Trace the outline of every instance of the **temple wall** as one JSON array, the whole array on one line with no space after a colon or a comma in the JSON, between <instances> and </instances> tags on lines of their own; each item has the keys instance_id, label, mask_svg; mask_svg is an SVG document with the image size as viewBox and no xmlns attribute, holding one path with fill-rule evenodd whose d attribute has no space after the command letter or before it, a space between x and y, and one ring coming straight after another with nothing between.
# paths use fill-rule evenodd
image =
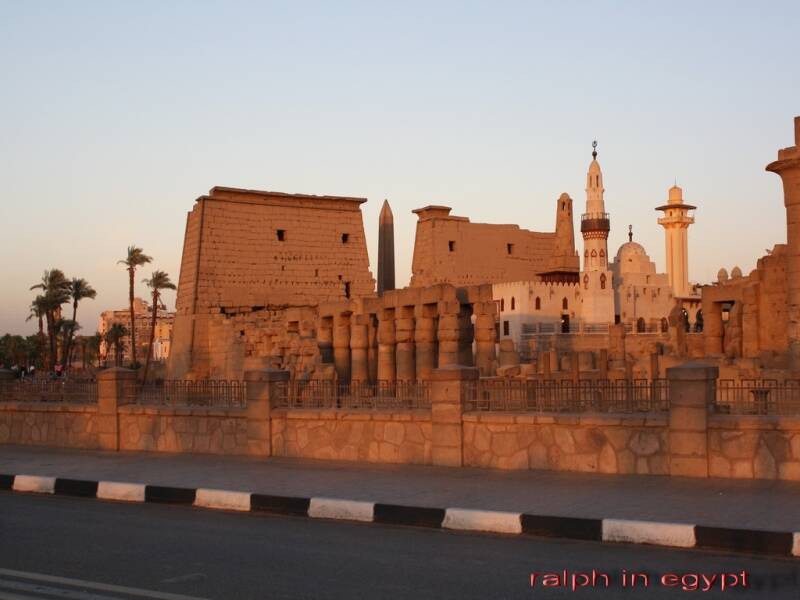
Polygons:
<instances>
[{"instance_id":1,"label":"temple wall","mask_svg":"<svg viewBox=\"0 0 800 600\"><path fill-rule=\"evenodd\" d=\"M97 421L97 407L93 404L57 404L10 402L0 402L0 444L38 445L71 448L99 449Z\"/></svg>"},{"instance_id":2,"label":"temple wall","mask_svg":"<svg viewBox=\"0 0 800 600\"><path fill-rule=\"evenodd\" d=\"M272 452L274 456L354 461L377 463L431 464L431 426L430 411L358 411L301 409L295 410L274 411L272 415Z\"/></svg>"},{"instance_id":3,"label":"temple wall","mask_svg":"<svg viewBox=\"0 0 800 600\"><path fill-rule=\"evenodd\" d=\"M173 408L167 407L133 406L120 406L119 411L119 450L225 454L248 455L247 423L245 411L241 409Z\"/></svg>"},{"instance_id":4,"label":"temple wall","mask_svg":"<svg viewBox=\"0 0 800 600\"><path fill-rule=\"evenodd\" d=\"M534 469L622 474L669 474L667 452L668 439L667 420L665 416L597 415L571 415L466 413L464 417L464 465L508 469Z\"/></svg>"},{"instance_id":5,"label":"temple wall","mask_svg":"<svg viewBox=\"0 0 800 600\"><path fill-rule=\"evenodd\" d=\"M709 419L708 439L709 461L709 476L751 479L771 479L800 480L800 417L776 416L742 416L716 415Z\"/></svg>"}]
</instances>

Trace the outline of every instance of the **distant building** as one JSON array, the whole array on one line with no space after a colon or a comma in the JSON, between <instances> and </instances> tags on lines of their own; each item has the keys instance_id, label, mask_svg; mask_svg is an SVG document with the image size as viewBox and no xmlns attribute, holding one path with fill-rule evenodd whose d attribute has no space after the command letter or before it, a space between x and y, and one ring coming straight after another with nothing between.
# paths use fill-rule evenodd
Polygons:
<instances>
[{"instance_id":1,"label":"distant building","mask_svg":"<svg viewBox=\"0 0 800 600\"><path fill-rule=\"evenodd\" d=\"M175 312L168 312L163 304L157 311L156 324L152 359L158 361L162 361L168 358L170 350L172 329L175 316ZM136 357L142 361L146 359L151 327L152 307L144 300L140 298L134 298L135 333L138 353ZM102 312L99 321L98 331L103 337L113 324L119 323L130 331L130 308ZM123 362L130 362L132 358L130 334L123 337ZM104 340L100 347L100 361L113 360L113 351Z\"/></svg>"}]
</instances>

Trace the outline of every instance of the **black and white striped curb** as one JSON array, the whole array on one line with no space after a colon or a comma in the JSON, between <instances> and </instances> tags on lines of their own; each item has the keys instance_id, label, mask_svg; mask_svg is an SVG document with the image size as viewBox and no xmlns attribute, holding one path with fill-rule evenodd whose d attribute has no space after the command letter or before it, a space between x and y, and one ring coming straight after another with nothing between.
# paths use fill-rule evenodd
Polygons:
<instances>
[{"instance_id":1,"label":"black and white striped curb","mask_svg":"<svg viewBox=\"0 0 800 600\"><path fill-rule=\"evenodd\" d=\"M601 519L535 515L523 513L453 508L433 508L318 497L294 497L201 488L189 488L103 481L94 481L26 475L0 475L0 490L85 497L107 500L191 505L203 508L388 524L416 526L454 530L526 535L590 541L637 543L680 548L699 548L767 555L800 556L800 532L782 532L726 528L686 524L614 519Z\"/></svg>"}]
</instances>

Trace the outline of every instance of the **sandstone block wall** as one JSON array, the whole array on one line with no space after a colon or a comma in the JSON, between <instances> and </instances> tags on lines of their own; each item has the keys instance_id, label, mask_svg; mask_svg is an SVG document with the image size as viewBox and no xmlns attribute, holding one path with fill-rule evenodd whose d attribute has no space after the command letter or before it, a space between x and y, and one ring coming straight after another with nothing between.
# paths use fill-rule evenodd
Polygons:
<instances>
[{"instance_id":1,"label":"sandstone block wall","mask_svg":"<svg viewBox=\"0 0 800 600\"><path fill-rule=\"evenodd\" d=\"M464 465L508 469L534 469L608 473L615 474L668 474L668 442L666 417L659 416L597 415L593 416L471 413L464 415Z\"/></svg>"},{"instance_id":2,"label":"sandstone block wall","mask_svg":"<svg viewBox=\"0 0 800 600\"><path fill-rule=\"evenodd\" d=\"M800 417L790 417L738 416L718 415L710 418L708 433L709 476L731 478L800 480Z\"/></svg>"},{"instance_id":3,"label":"sandstone block wall","mask_svg":"<svg viewBox=\"0 0 800 600\"><path fill-rule=\"evenodd\" d=\"M121 406L119 410L119 450L222 454L243 455L249 454L248 446L246 412L242 409L224 409L180 408L135 406Z\"/></svg>"},{"instance_id":4,"label":"sandstone block wall","mask_svg":"<svg viewBox=\"0 0 800 600\"><path fill-rule=\"evenodd\" d=\"M400 412L382 411L298 410L272 411L272 455L277 456L355 461L377 463L431 464L431 424L429 411L404 411Z\"/></svg>"},{"instance_id":5,"label":"sandstone block wall","mask_svg":"<svg viewBox=\"0 0 800 600\"><path fill-rule=\"evenodd\" d=\"M578 273L580 261L574 253L574 240L572 244L572 255L560 256L555 253L569 247L569 241L564 239L571 231L563 233L557 241L557 233L529 231L514 225L471 223L468 218L450 215L450 207L430 206L414 211L418 216L412 267L411 287L421 287L442 283L458 285L475 285L508 281L532 280L538 274L556 270ZM566 227L567 220L558 220L562 227Z\"/></svg>"},{"instance_id":6,"label":"sandstone block wall","mask_svg":"<svg viewBox=\"0 0 800 600\"><path fill-rule=\"evenodd\" d=\"M32 403L2 402L0 406L0 444L39 445L57 447L95 449L99 448L97 413L97 406L92 404L80 405L72 405Z\"/></svg>"},{"instance_id":7,"label":"sandstone block wall","mask_svg":"<svg viewBox=\"0 0 800 600\"><path fill-rule=\"evenodd\" d=\"M220 316L241 315L296 306L314 306L321 302L374 295L375 282L370 271L360 205L366 199L328 196L315 196L215 187L205 196L200 197L187 218L168 376L179 379L188 376L208 378L212 360L209 354L220 353L219 342L230 345L230 335L219 333L220 327L233 330L230 324L219 324Z\"/></svg>"}]
</instances>

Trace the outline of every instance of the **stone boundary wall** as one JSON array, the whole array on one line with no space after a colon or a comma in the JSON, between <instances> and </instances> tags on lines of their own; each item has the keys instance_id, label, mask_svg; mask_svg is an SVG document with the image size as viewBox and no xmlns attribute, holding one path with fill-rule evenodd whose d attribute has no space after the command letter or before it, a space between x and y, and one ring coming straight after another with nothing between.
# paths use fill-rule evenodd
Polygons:
<instances>
[{"instance_id":1,"label":"stone boundary wall","mask_svg":"<svg viewBox=\"0 0 800 600\"><path fill-rule=\"evenodd\" d=\"M277 456L356 461L378 463L431 464L432 433L430 411L363 411L294 409L273 411L271 415L272 437L272 455Z\"/></svg>"},{"instance_id":2,"label":"stone boundary wall","mask_svg":"<svg viewBox=\"0 0 800 600\"><path fill-rule=\"evenodd\" d=\"M38 445L71 448L98 449L100 445L98 435L97 408L96 404L50 404L39 402L24 403L20 402L0 402L0 444Z\"/></svg>"},{"instance_id":3,"label":"stone boundary wall","mask_svg":"<svg viewBox=\"0 0 800 600\"><path fill-rule=\"evenodd\" d=\"M709 418L708 435L709 476L727 478L800 480L800 417L776 416L750 416L716 415Z\"/></svg>"},{"instance_id":4,"label":"stone boundary wall","mask_svg":"<svg viewBox=\"0 0 800 600\"><path fill-rule=\"evenodd\" d=\"M246 413L244 409L185 408L128 405L119 407L119 450L223 454L244 455L248 454Z\"/></svg>"},{"instance_id":5,"label":"stone boundary wall","mask_svg":"<svg viewBox=\"0 0 800 600\"><path fill-rule=\"evenodd\" d=\"M624 414L595 415L466 413L463 417L464 436L463 441L464 465L508 469L534 469L622 474L669 474L667 417L660 415L637 416Z\"/></svg>"},{"instance_id":6,"label":"stone boundary wall","mask_svg":"<svg viewBox=\"0 0 800 600\"><path fill-rule=\"evenodd\" d=\"M732 478L750 478L800 481L800 416L742 416L709 414L719 369L698 362L666 368L670 386L670 411L656 414L612 414L464 412L463 397L478 376L478 368L452 365L431 372L431 410L377 410L272 408L290 374L273 368L246 372L247 408L168 407L120 404L136 374L124 369L110 369L98 374L98 404L0 402L0 444L24 444L93 449L224 454L266 457L277 456L362 462L589 472Z\"/></svg>"}]
</instances>

